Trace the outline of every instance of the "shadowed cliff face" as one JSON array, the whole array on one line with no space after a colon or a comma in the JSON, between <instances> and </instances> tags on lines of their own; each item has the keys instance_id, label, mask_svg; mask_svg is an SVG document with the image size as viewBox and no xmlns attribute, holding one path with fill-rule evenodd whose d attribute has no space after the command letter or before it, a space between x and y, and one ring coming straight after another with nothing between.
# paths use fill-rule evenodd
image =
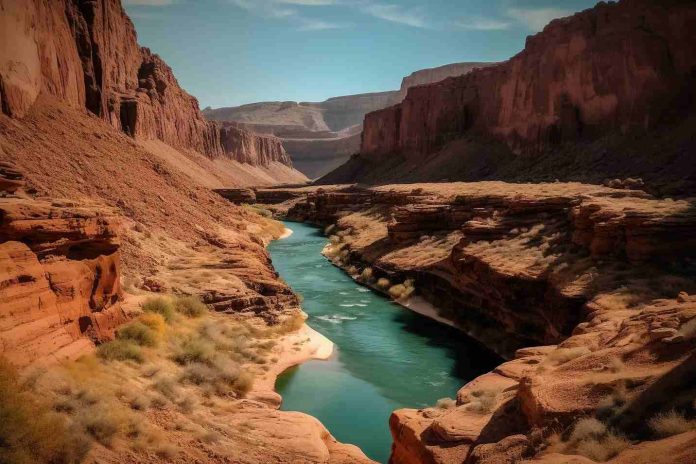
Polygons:
<instances>
[{"instance_id":1,"label":"shadowed cliff face","mask_svg":"<svg viewBox=\"0 0 696 464\"><path fill-rule=\"evenodd\" d=\"M64 0L58 2L1 0L0 26L12 37L11 43L0 44L0 103L4 114L18 118L25 116L41 92L49 94L74 107L85 108L114 127L137 139L146 140L158 139L178 149L193 149L214 159L223 155L237 161L252 164L258 159L263 163L268 157L236 149L229 151L221 138L225 133L214 123L205 120L199 109L197 100L180 87L170 67L157 55L138 45L134 26L123 10L119 0L100 0L91 2ZM238 135L248 141L243 148L267 145L267 140L255 140L252 132ZM289 160L280 153L271 157L290 166Z\"/></svg>"},{"instance_id":2,"label":"shadowed cliff face","mask_svg":"<svg viewBox=\"0 0 696 464\"><path fill-rule=\"evenodd\" d=\"M564 19L554 21L540 33L528 39L524 50L509 61L437 83L411 88L402 104L366 115L361 150L363 164L374 163L374 170L400 156L406 164L436 153L449 152L447 156L452 159L468 156L474 160L484 159L500 148L488 143L468 154L470 145L452 148L454 142L490 139L507 151L510 165L520 155L529 156L555 152L570 143L593 141L608 136L628 136L669 126L695 111L693 90L696 80L696 52L691 45L696 39L696 6L693 2L625 0L618 3L601 3L594 8ZM344 169L342 176L330 178L327 183L368 179L356 169ZM478 173L478 180L501 168L500 163L490 162L488 172ZM625 156L623 164L631 157L624 146L623 153L612 153L602 158ZM467 167L475 161L460 161L466 165L455 179L466 178ZM673 152L660 155L667 161L685 147L676 147ZM449 177L453 172L440 169L440 177ZM598 169L587 165L575 171ZM559 152L560 161L570 154ZM426 179L440 180L434 173ZM420 180L416 171L413 180ZM609 173L613 170L598 166Z\"/></svg>"}]
</instances>

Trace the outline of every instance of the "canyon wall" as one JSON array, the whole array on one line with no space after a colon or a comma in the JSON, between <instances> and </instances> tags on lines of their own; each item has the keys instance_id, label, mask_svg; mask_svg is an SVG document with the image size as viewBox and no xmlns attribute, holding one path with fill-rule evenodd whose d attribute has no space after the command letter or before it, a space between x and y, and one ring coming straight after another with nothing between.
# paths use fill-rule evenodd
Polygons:
<instances>
[{"instance_id":1,"label":"canyon wall","mask_svg":"<svg viewBox=\"0 0 696 464\"><path fill-rule=\"evenodd\" d=\"M271 134L281 138L284 146L298 169L311 178L319 178L346 162L352 155L360 151L362 125L366 114L401 102L411 87L435 82L454 76L465 74L476 68L490 66L490 63L456 63L434 68L417 71L402 80L401 90L394 91L343 96L331 98L323 102L264 102L233 107L204 110L204 115L209 119L217 121L233 121L243 124L245 128L259 134Z\"/></svg>"},{"instance_id":2,"label":"canyon wall","mask_svg":"<svg viewBox=\"0 0 696 464\"><path fill-rule=\"evenodd\" d=\"M614 4L600 3L594 8L564 19L555 20L540 33L528 39L524 50L507 62L434 84L412 88L402 104L367 115L361 152L367 155L399 151L409 156L423 156L470 132L481 132L501 138L515 151L542 149L569 140L606 133L649 129L674 116L694 111L693 89L696 80L696 49L687 45L696 41L696 8L692 2L667 1L658 3L641 0L625 0Z\"/></svg>"},{"instance_id":3,"label":"canyon wall","mask_svg":"<svg viewBox=\"0 0 696 464\"><path fill-rule=\"evenodd\" d=\"M410 310L455 327L510 359L490 372L471 380L450 399L441 399L436 406L395 410L389 422L393 440L390 464L466 464L534 462L544 463L643 462L636 457L667 463L694 462L696 432L689 426L663 434L655 425L666 413L689 419L696 414L693 389L696 311L696 287L693 279L696 242L692 235L696 220L695 200L658 199L646 193L578 183L515 184L500 182L405 184L366 188L336 185L256 190L256 200L286 218L320 224L330 237L322 253L359 282L385 294ZM595 426L587 437L582 430L589 425Z\"/></svg>"},{"instance_id":4,"label":"canyon wall","mask_svg":"<svg viewBox=\"0 0 696 464\"><path fill-rule=\"evenodd\" d=\"M4 164L4 168L11 171L15 186L0 190L3 196L0 200L0 353L21 367L33 362L48 363L76 358L93 343L113 338L114 329L128 318L121 307L119 218L115 212L100 206L48 200L36 200L13 196L17 182L22 182L22 177L10 165ZM7 179L6 173L0 173L0 178Z\"/></svg>"},{"instance_id":5,"label":"canyon wall","mask_svg":"<svg viewBox=\"0 0 696 464\"><path fill-rule=\"evenodd\" d=\"M264 155L252 150L273 145L265 139L253 140L253 133L237 135L247 141L227 152L230 143L228 131L205 119L199 109L197 100L180 87L170 67L157 55L138 45L134 26L122 8L120 0L102 0L90 2L73 0L28 1L1 0L0 26L5 38L0 45L0 100L3 114L18 118L25 116L41 93L52 95L76 108L85 108L114 127L137 139L146 140L158 139L177 149L192 149L212 158L223 156L252 165L257 159L263 163L272 158L288 165L289 159L280 153Z\"/></svg>"},{"instance_id":6,"label":"canyon wall","mask_svg":"<svg viewBox=\"0 0 696 464\"><path fill-rule=\"evenodd\" d=\"M366 115L360 156L321 181L328 184L359 181L368 183L456 180L552 181L556 179L598 182L619 176L652 178L651 185L669 181L689 185L671 189L682 192L694 186L694 163L690 156L696 144L693 133L696 110L696 52L690 44L696 40L696 7L693 2L625 0L615 3L599 3L596 7L550 23L542 32L528 38L524 50L506 62L432 84L412 87L402 103Z\"/></svg>"},{"instance_id":7,"label":"canyon wall","mask_svg":"<svg viewBox=\"0 0 696 464\"><path fill-rule=\"evenodd\" d=\"M494 65L497 63L475 62L465 62L463 63L457 63L431 68L416 71L403 79L399 92L397 100L399 102L403 101L412 87L434 83L442 81L450 77L462 76L478 68L482 68Z\"/></svg>"},{"instance_id":8,"label":"canyon wall","mask_svg":"<svg viewBox=\"0 0 696 464\"><path fill-rule=\"evenodd\" d=\"M257 135L247 130L240 128L237 124L231 123L222 123L220 129L220 139L223 150L225 154L235 160L245 163L260 166L267 166L274 162L278 162L289 166L293 165L280 140L274 136L262 135Z\"/></svg>"}]
</instances>

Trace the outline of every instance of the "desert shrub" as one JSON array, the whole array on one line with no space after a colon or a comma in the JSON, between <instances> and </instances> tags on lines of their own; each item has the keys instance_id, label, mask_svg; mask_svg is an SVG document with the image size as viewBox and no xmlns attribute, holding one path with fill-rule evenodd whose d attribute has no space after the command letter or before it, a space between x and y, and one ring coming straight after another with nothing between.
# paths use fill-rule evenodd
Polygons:
<instances>
[{"instance_id":1,"label":"desert shrub","mask_svg":"<svg viewBox=\"0 0 696 464\"><path fill-rule=\"evenodd\" d=\"M89 450L89 441L77 428L69 426L63 417L51 411L49 406L38 401L34 394L27 390L18 382L16 373L10 365L0 359L0 463L24 464L43 463L64 464L81 462Z\"/></svg>"},{"instance_id":2,"label":"desert shrub","mask_svg":"<svg viewBox=\"0 0 696 464\"><path fill-rule=\"evenodd\" d=\"M251 373L244 371L239 376L235 381L233 386L234 386L235 391L241 395L246 395L253 387L254 381L254 377Z\"/></svg>"},{"instance_id":3,"label":"desert shrub","mask_svg":"<svg viewBox=\"0 0 696 464\"><path fill-rule=\"evenodd\" d=\"M575 449L577 453L598 462L604 462L616 456L631 444L625 437L609 433L604 438L596 440L594 439L581 442L577 445Z\"/></svg>"},{"instance_id":4,"label":"desert shrub","mask_svg":"<svg viewBox=\"0 0 696 464\"><path fill-rule=\"evenodd\" d=\"M657 436L663 438L687 432L696 429L696 421L685 418L684 415L674 410L669 410L671 411L660 413L649 420L648 424L650 428L655 434Z\"/></svg>"},{"instance_id":5,"label":"desert shrub","mask_svg":"<svg viewBox=\"0 0 696 464\"><path fill-rule=\"evenodd\" d=\"M193 412L197 404L195 400L192 396L185 396L178 400L176 404L179 409L184 413L189 414Z\"/></svg>"},{"instance_id":6,"label":"desert shrub","mask_svg":"<svg viewBox=\"0 0 696 464\"><path fill-rule=\"evenodd\" d=\"M563 452L567 454L579 454L598 462L604 462L614 457L631 444L624 436L616 434L603 423L596 419L587 417L578 420L575 424L567 442L563 444L564 447Z\"/></svg>"},{"instance_id":7,"label":"desert shrub","mask_svg":"<svg viewBox=\"0 0 696 464\"><path fill-rule=\"evenodd\" d=\"M468 402L466 406L467 410L481 414L487 414L493 411L497 403L497 398L500 392L498 389L483 389L479 390L476 390L471 393L468 398Z\"/></svg>"},{"instance_id":8,"label":"desert shrub","mask_svg":"<svg viewBox=\"0 0 696 464\"><path fill-rule=\"evenodd\" d=\"M176 347L173 357L174 361L180 364L187 364L195 362L210 364L212 362L215 351L215 346L210 342L201 338L192 338L185 340Z\"/></svg>"},{"instance_id":9,"label":"desert shrub","mask_svg":"<svg viewBox=\"0 0 696 464\"><path fill-rule=\"evenodd\" d=\"M177 394L177 389L174 381L172 378L163 376L156 379L152 385L155 390L156 390L170 400L175 398Z\"/></svg>"},{"instance_id":10,"label":"desert shrub","mask_svg":"<svg viewBox=\"0 0 696 464\"><path fill-rule=\"evenodd\" d=\"M200 317L204 315L208 312L208 307L199 299L193 296L186 297L182 297L176 299L175 305L176 311L188 317L192 318L196 318Z\"/></svg>"},{"instance_id":11,"label":"desert shrub","mask_svg":"<svg viewBox=\"0 0 696 464\"><path fill-rule=\"evenodd\" d=\"M362 280L366 282L370 282L373 278L373 272L372 268L368 267L362 271L361 276Z\"/></svg>"},{"instance_id":12,"label":"desert shrub","mask_svg":"<svg viewBox=\"0 0 696 464\"><path fill-rule=\"evenodd\" d=\"M158 337L162 337L166 330L166 323L163 316L161 314L153 313L143 313L138 319L138 321L151 329Z\"/></svg>"},{"instance_id":13,"label":"desert shrub","mask_svg":"<svg viewBox=\"0 0 696 464\"><path fill-rule=\"evenodd\" d=\"M83 426L85 431L100 443L106 446L110 446L114 437L119 432L119 422L107 409L87 410L79 416L78 420Z\"/></svg>"},{"instance_id":14,"label":"desert shrub","mask_svg":"<svg viewBox=\"0 0 696 464\"><path fill-rule=\"evenodd\" d=\"M155 451L156 455L160 458L170 460L175 458L178 454L178 450L175 446L168 443L163 443L158 445Z\"/></svg>"},{"instance_id":15,"label":"desert shrub","mask_svg":"<svg viewBox=\"0 0 696 464\"><path fill-rule=\"evenodd\" d=\"M573 430L569 438L569 442L577 442L589 439L594 439L601 438L607 431L607 426L602 422L593 418L582 418L575 423Z\"/></svg>"},{"instance_id":16,"label":"desert shrub","mask_svg":"<svg viewBox=\"0 0 696 464\"><path fill-rule=\"evenodd\" d=\"M436 408L441 409L451 409L456 407L456 401L450 398L443 398L438 400L436 404Z\"/></svg>"},{"instance_id":17,"label":"desert shrub","mask_svg":"<svg viewBox=\"0 0 696 464\"><path fill-rule=\"evenodd\" d=\"M385 290L391 287L391 282L386 278L380 278L379 280L378 278L377 284L376 284L378 288Z\"/></svg>"},{"instance_id":18,"label":"desert shrub","mask_svg":"<svg viewBox=\"0 0 696 464\"><path fill-rule=\"evenodd\" d=\"M169 299L162 297L157 297L153 298L150 298L145 301L142 306L143 311L153 313L160 314L168 324L174 319L175 313L175 309L173 303Z\"/></svg>"},{"instance_id":19,"label":"desert shrub","mask_svg":"<svg viewBox=\"0 0 696 464\"><path fill-rule=\"evenodd\" d=\"M402 284L398 284L393 286L389 288L389 293L391 297L397 300L406 299L411 296L415 290L414 285L414 280L408 279Z\"/></svg>"},{"instance_id":20,"label":"desert shrub","mask_svg":"<svg viewBox=\"0 0 696 464\"><path fill-rule=\"evenodd\" d=\"M138 345L151 347L156 346L159 340L158 334L148 326L139 321L135 321L118 329L117 333L117 337L119 340L130 341Z\"/></svg>"},{"instance_id":21,"label":"desert shrub","mask_svg":"<svg viewBox=\"0 0 696 464\"><path fill-rule=\"evenodd\" d=\"M102 344L97 348L97 355L101 358L108 361L134 361L138 363L143 362L144 358L141 348L132 341L128 340L117 339L113 341Z\"/></svg>"}]
</instances>

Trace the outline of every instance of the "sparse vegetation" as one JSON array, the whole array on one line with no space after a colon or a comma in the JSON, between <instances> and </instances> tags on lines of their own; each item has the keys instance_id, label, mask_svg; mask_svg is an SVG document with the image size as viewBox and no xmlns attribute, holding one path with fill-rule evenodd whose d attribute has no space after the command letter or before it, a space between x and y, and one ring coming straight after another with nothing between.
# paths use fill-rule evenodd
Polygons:
<instances>
[{"instance_id":1,"label":"sparse vegetation","mask_svg":"<svg viewBox=\"0 0 696 464\"><path fill-rule=\"evenodd\" d=\"M16 372L8 363L0 358L0 463L23 464L44 463L65 464L80 462L90 449L89 441L79 429L69 424L64 417L51 411L48 405L42 403L34 395L18 382Z\"/></svg>"},{"instance_id":2,"label":"sparse vegetation","mask_svg":"<svg viewBox=\"0 0 696 464\"><path fill-rule=\"evenodd\" d=\"M147 346L151 347L156 346L159 340L158 334L148 326L139 321L135 321L122 327L117 332L117 337L119 340L132 342L140 346Z\"/></svg>"},{"instance_id":3,"label":"sparse vegetation","mask_svg":"<svg viewBox=\"0 0 696 464\"><path fill-rule=\"evenodd\" d=\"M414 280L408 279L402 284L398 284L393 286L389 288L389 293L392 298L396 300L403 300L407 299L414 293L415 289L414 284Z\"/></svg>"},{"instance_id":4,"label":"sparse vegetation","mask_svg":"<svg viewBox=\"0 0 696 464\"><path fill-rule=\"evenodd\" d=\"M386 290L390 288L391 286L391 282L386 278L381 278L377 281L376 285L379 289Z\"/></svg>"},{"instance_id":5,"label":"sparse vegetation","mask_svg":"<svg viewBox=\"0 0 696 464\"><path fill-rule=\"evenodd\" d=\"M172 322L175 316L175 309L173 304L171 300L167 298L163 297L157 297L153 298L150 298L145 301L142 306L142 310L145 312L160 314L168 324L169 323Z\"/></svg>"},{"instance_id":6,"label":"sparse vegetation","mask_svg":"<svg viewBox=\"0 0 696 464\"><path fill-rule=\"evenodd\" d=\"M660 413L649 420L648 424L650 428L657 437L664 438L687 432L691 430L696 430L696 421L687 419L683 414L675 410L669 410L671 411Z\"/></svg>"},{"instance_id":7,"label":"sparse vegetation","mask_svg":"<svg viewBox=\"0 0 696 464\"><path fill-rule=\"evenodd\" d=\"M456 407L456 402L454 399L448 398L442 398L437 401L436 406L437 409L452 409Z\"/></svg>"},{"instance_id":8,"label":"sparse vegetation","mask_svg":"<svg viewBox=\"0 0 696 464\"><path fill-rule=\"evenodd\" d=\"M604 462L614 457L630 445L629 440L611 430L602 422L594 418L587 417L578 420L574 425L570 434L566 439L551 439L557 442L551 447L550 451L554 451L566 454L578 454L598 462Z\"/></svg>"},{"instance_id":9,"label":"sparse vegetation","mask_svg":"<svg viewBox=\"0 0 696 464\"><path fill-rule=\"evenodd\" d=\"M131 340L126 340L118 339L113 341L102 344L97 348L97 355L101 358L108 361L134 361L141 364L144 360L144 356L141 348Z\"/></svg>"},{"instance_id":10,"label":"sparse vegetation","mask_svg":"<svg viewBox=\"0 0 696 464\"><path fill-rule=\"evenodd\" d=\"M193 318L197 318L202 316L208 312L208 307L201 301L197 297L191 296L186 297L178 297L175 303L175 307L176 311L188 317Z\"/></svg>"},{"instance_id":11,"label":"sparse vegetation","mask_svg":"<svg viewBox=\"0 0 696 464\"><path fill-rule=\"evenodd\" d=\"M481 414L487 414L493 411L497 403L497 398L500 393L500 389L479 389L471 392L465 400L466 408L467 410Z\"/></svg>"}]
</instances>

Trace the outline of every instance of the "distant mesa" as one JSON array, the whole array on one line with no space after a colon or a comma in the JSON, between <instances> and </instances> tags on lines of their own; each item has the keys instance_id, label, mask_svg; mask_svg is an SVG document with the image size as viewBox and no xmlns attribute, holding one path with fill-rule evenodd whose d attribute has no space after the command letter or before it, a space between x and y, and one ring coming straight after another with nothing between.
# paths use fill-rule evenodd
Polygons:
<instances>
[{"instance_id":1,"label":"distant mesa","mask_svg":"<svg viewBox=\"0 0 696 464\"><path fill-rule=\"evenodd\" d=\"M206 118L215 121L233 121L258 134L273 135L280 138L295 167L310 178L318 178L343 164L360 149L362 127L365 114L400 103L410 87L439 81L449 77L465 74L476 68L489 66L493 63L458 63L417 71L402 80L401 90L335 97L322 102L265 102L215 109L206 108L203 113Z\"/></svg>"}]
</instances>

